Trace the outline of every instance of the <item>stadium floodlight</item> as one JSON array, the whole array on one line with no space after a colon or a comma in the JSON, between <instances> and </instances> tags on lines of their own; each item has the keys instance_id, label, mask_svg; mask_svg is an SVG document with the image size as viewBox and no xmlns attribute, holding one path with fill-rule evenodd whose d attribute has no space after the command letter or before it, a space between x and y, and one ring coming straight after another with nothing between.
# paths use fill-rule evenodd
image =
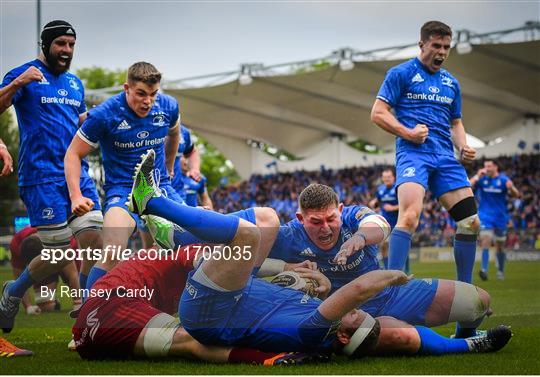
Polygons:
<instances>
[{"instance_id":1,"label":"stadium floodlight","mask_svg":"<svg viewBox=\"0 0 540 377\"><path fill-rule=\"evenodd\" d=\"M457 43L456 48L457 53L460 54L468 54L472 52L473 48L470 42L466 41L467 42L463 42Z\"/></svg>"},{"instance_id":2,"label":"stadium floodlight","mask_svg":"<svg viewBox=\"0 0 540 377\"><path fill-rule=\"evenodd\" d=\"M337 51L339 55L339 63L338 63L340 70L345 71L349 71L353 69L354 69L355 65L352 59L353 50L350 48L343 48Z\"/></svg>"},{"instance_id":3,"label":"stadium floodlight","mask_svg":"<svg viewBox=\"0 0 540 377\"><path fill-rule=\"evenodd\" d=\"M240 74L238 78L239 83L244 86L249 85L253 82L253 79L251 75L251 69L250 65L246 64L242 64L241 67Z\"/></svg>"}]
</instances>

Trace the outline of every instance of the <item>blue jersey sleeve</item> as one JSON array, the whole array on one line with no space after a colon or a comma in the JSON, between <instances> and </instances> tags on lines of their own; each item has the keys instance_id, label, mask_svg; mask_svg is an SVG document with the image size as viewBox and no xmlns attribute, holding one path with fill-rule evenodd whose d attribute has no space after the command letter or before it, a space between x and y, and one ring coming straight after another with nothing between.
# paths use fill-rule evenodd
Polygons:
<instances>
[{"instance_id":1,"label":"blue jersey sleeve","mask_svg":"<svg viewBox=\"0 0 540 377\"><path fill-rule=\"evenodd\" d=\"M0 88L3 88L7 86L22 73L25 71L23 70L21 71L20 67L9 72L5 75L1 85L0 84ZM21 98L26 87L22 87L17 90L12 98L12 104L16 104Z\"/></svg>"},{"instance_id":2,"label":"blue jersey sleeve","mask_svg":"<svg viewBox=\"0 0 540 377\"><path fill-rule=\"evenodd\" d=\"M198 191L197 190L198 194L202 194L206 192L206 188L207 182L206 184L207 180L206 177L203 176L201 179Z\"/></svg>"},{"instance_id":3,"label":"blue jersey sleeve","mask_svg":"<svg viewBox=\"0 0 540 377\"><path fill-rule=\"evenodd\" d=\"M382 84L377 95L377 99L384 101L392 107L396 106L399 100L404 89L404 83L401 71L395 68L389 70L386 75L385 79Z\"/></svg>"},{"instance_id":4,"label":"blue jersey sleeve","mask_svg":"<svg viewBox=\"0 0 540 377\"><path fill-rule=\"evenodd\" d=\"M175 100L173 105L171 111L170 117L171 121L169 125L169 128L171 128L175 126L178 122L180 117L179 106L177 101Z\"/></svg>"},{"instance_id":5,"label":"blue jersey sleeve","mask_svg":"<svg viewBox=\"0 0 540 377\"><path fill-rule=\"evenodd\" d=\"M461 91L459 83L458 83L456 79L455 83L456 87L456 95L451 108L451 118L454 119L461 119L462 117L461 102Z\"/></svg>"},{"instance_id":6,"label":"blue jersey sleeve","mask_svg":"<svg viewBox=\"0 0 540 377\"><path fill-rule=\"evenodd\" d=\"M80 79L78 79L79 85L80 89L81 87L82 99L81 104L78 109L79 114L82 114L86 112L87 111L87 107L84 99L85 99L84 85Z\"/></svg>"},{"instance_id":7,"label":"blue jersey sleeve","mask_svg":"<svg viewBox=\"0 0 540 377\"><path fill-rule=\"evenodd\" d=\"M343 211L342 217L343 225L346 226L355 231L357 230L360 222L366 217L375 214L373 210L368 207L364 206L358 206L356 205L354 206L345 207Z\"/></svg>"},{"instance_id":8,"label":"blue jersey sleeve","mask_svg":"<svg viewBox=\"0 0 540 377\"><path fill-rule=\"evenodd\" d=\"M381 200L382 195L380 193L381 188L380 186L376 188L376 194L375 196L378 201L380 206L382 205Z\"/></svg>"},{"instance_id":9,"label":"blue jersey sleeve","mask_svg":"<svg viewBox=\"0 0 540 377\"><path fill-rule=\"evenodd\" d=\"M180 143L179 148L183 148L181 152L184 156L188 157L192 152L195 146L191 137L191 133L189 129L183 125L181 125L181 132L182 140L184 140Z\"/></svg>"},{"instance_id":10,"label":"blue jersey sleeve","mask_svg":"<svg viewBox=\"0 0 540 377\"><path fill-rule=\"evenodd\" d=\"M278 234L270 252L268 256L270 258L283 260L287 262L289 260L290 256L288 252L291 240L292 234L292 230L287 224L280 227Z\"/></svg>"},{"instance_id":11,"label":"blue jersey sleeve","mask_svg":"<svg viewBox=\"0 0 540 377\"><path fill-rule=\"evenodd\" d=\"M105 132L106 127L105 120L101 119L92 112L94 111L90 111L86 119L82 125L78 130L77 135L87 143L97 149L99 141L103 139Z\"/></svg>"}]
</instances>

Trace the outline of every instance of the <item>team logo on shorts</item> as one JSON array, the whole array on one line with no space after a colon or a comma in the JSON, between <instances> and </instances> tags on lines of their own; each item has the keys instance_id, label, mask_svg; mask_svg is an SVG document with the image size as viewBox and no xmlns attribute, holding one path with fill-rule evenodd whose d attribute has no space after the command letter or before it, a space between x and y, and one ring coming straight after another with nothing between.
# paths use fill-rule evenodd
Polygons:
<instances>
[{"instance_id":1,"label":"team logo on shorts","mask_svg":"<svg viewBox=\"0 0 540 377\"><path fill-rule=\"evenodd\" d=\"M59 95L64 96L64 97L68 95L68 94L67 90L63 89L59 89L58 92Z\"/></svg>"},{"instance_id":2,"label":"team logo on shorts","mask_svg":"<svg viewBox=\"0 0 540 377\"><path fill-rule=\"evenodd\" d=\"M109 201L109 205L110 205L120 202L121 198L117 196L115 197L114 197Z\"/></svg>"},{"instance_id":3,"label":"team logo on shorts","mask_svg":"<svg viewBox=\"0 0 540 377\"><path fill-rule=\"evenodd\" d=\"M55 217L54 211L53 209L49 207L42 210L42 218L47 219L51 219Z\"/></svg>"},{"instance_id":4,"label":"team logo on shorts","mask_svg":"<svg viewBox=\"0 0 540 377\"><path fill-rule=\"evenodd\" d=\"M415 169L414 167L410 167L405 169L402 175L404 177L414 177L415 175Z\"/></svg>"}]
</instances>

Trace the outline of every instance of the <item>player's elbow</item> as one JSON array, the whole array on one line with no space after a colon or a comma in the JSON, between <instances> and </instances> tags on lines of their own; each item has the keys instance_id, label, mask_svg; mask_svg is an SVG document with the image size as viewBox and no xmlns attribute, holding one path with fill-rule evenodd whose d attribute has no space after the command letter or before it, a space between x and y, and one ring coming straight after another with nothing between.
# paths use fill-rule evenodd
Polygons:
<instances>
[{"instance_id":1,"label":"player's elbow","mask_svg":"<svg viewBox=\"0 0 540 377\"><path fill-rule=\"evenodd\" d=\"M377 125L380 123L381 119L381 111L379 110L377 105L374 105L371 111L371 122Z\"/></svg>"},{"instance_id":2,"label":"player's elbow","mask_svg":"<svg viewBox=\"0 0 540 377\"><path fill-rule=\"evenodd\" d=\"M356 280L352 282L353 287L355 295L355 302L358 302L360 304L366 301L372 297L376 292L373 290L373 286L368 283L369 282L364 281L361 279L356 279Z\"/></svg>"}]
</instances>

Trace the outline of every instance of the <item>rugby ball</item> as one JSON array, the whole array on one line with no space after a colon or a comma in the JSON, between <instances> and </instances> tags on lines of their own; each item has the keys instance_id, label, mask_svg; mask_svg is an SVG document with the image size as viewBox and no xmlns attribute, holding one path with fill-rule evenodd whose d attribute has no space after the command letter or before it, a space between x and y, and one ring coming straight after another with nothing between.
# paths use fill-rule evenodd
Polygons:
<instances>
[{"instance_id":1,"label":"rugby ball","mask_svg":"<svg viewBox=\"0 0 540 377\"><path fill-rule=\"evenodd\" d=\"M271 283L284 287L292 289L301 291L313 297L318 297L318 292L314 291L319 285L316 280L309 278L305 278L301 277L299 273L292 271L284 271L274 277L271 281Z\"/></svg>"}]
</instances>

